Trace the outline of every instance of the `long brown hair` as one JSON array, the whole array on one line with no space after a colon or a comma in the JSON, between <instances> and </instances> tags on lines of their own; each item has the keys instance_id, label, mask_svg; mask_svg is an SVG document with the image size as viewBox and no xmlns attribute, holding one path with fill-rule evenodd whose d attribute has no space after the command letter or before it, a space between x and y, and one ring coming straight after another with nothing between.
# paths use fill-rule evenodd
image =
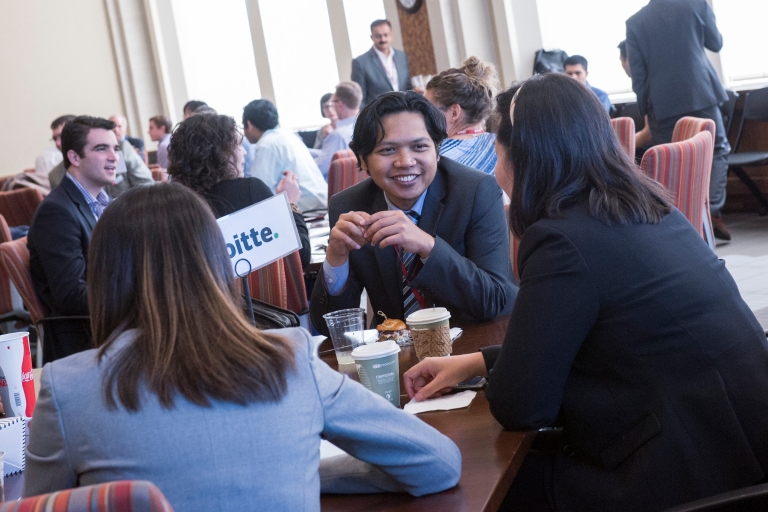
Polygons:
<instances>
[{"instance_id":1,"label":"long brown hair","mask_svg":"<svg viewBox=\"0 0 768 512\"><path fill-rule=\"evenodd\" d=\"M244 315L224 241L211 211L201 198L182 185L168 182L133 188L120 196L104 212L94 230L90 246L87 282L92 331L101 361L120 334L130 329L138 329L135 339L111 359L104 380L105 401L110 408L117 407L114 394L128 410L140 410L139 388L143 386L156 395L163 407L172 408L177 394L200 406L209 406L211 398L241 404L263 401L279 401L286 388L286 374L293 365L293 353L289 343L278 336L262 332L249 324Z\"/></svg>"}]
</instances>

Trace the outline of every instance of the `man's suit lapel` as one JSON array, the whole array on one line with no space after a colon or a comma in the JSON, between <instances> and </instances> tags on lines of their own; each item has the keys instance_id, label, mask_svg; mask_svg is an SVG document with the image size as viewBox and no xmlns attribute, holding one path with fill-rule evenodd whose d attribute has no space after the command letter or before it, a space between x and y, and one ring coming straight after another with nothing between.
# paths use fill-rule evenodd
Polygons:
<instances>
[{"instance_id":1,"label":"man's suit lapel","mask_svg":"<svg viewBox=\"0 0 768 512\"><path fill-rule=\"evenodd\" d=\"M371 48L368 53L369 53L369 58L371 62L371 66L375 73L379 75L379 80L388 86L389 90L393 90L392 86L383 64L373 48Z\"/></svg>"},{"instance_id":2,"label":"man's suit lapel","mask_svg":"<svg viewBox=\"0 0 768 512\"><path fill-rule=\"evenodd\" d=\"M446 185L440 163L438 167L433 181L428 188L423 207L418 227L422 230L434 237L444 208L444 204L443 200L446 194Z\"/></svg>"},{"instance_id":3,"label":"man's suit lapel","mask_svg":"<svg viewBox=\"0 0 768 512\"><path fill-rule=\"evenodd\" d=\"M398 261L396 252L394 247L390 246L383 249L375 246L373 249L384 285L385 291L389 299L394 304L398 304L402 309L401 276L401 271L398 266ZM384 197L383 191L377 187L377 192L373 202L372 214L380 211L386 211L388 207Z\"/></svg>"},{"instance_id":4,"label":"man's suit lapel","mask_svg":"<svg viewBox=\"0 0 768 512\"><path fill-rule=\"evenodd\" d=\"M393 48L394 54L394 59L395 65L398 75L398 79L400 91L404 91L410 89L410 85L409 81L406 77L410 77L410 72L407 65L405 53L398 51Z\"/></svg>"},{"instance_id":5,"label":"man's suit lapel","mask_svg":"<svg viewBox=\"0 0 768 512\"><path fill-rule=\"evenodd\" d=\"M89 227L91 232L93 231L96 221L95 217L83 195L74 183L69 178L65 176L60 185L61 187L63 184L65 190L71 199L77 206L84 220Z\"/></svg>"}]
</instances>

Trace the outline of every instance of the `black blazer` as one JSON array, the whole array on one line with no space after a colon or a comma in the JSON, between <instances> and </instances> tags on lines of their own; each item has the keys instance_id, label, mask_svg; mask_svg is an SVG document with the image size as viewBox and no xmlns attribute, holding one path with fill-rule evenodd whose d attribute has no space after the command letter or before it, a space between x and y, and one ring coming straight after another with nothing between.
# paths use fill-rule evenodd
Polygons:
<instances>
[{"instance_id":1,"label":"black blazer","mask_svg":"<svg viewBox=\"0 0 768 512\"><path fill-rule=\"evenodd\" d=\"M641 114L646 115L652 110L656 119L663 119L681 115L714 106L726 101L727 97L715 71L705 54L705 48L718 53L723 45L722 37L717 28L713 11L705 0L653 0L626 22L627 51L630 64L633 87Z\"/></svg>"},{"instance_id":2,"label":"black blazer","mask_svg":"<svg viewBox=\"0 0 768 512\"><path fill-rule=\"evenodd\" d=\"M267 185L259 179L254 177L247 177L221 181L202 194L217 218L225 216L269 198L274 195ZM302 265L304 268L309 264L311 256L311 248L308 230L305 220L301 214L293 212L298 232L302 243L302 247L299 252Z\"/></svg>"},{"instance_id":3,"label":"black blazer","mask_svg":"<svg viewBox=\"0 0 768 512\"><path fill-rule=\"evenodd\" d=\"M363 93L361 108L381 94L393 91L392 87L384 67L372 46L369 51L352 60L351 80L359 84ZM399 91L412 90L410 78L408 59L404 52L390 48L394 53L394 61L398 76L398 83Z\"/></svg>"},{"instance_id":4,"label":"black blazer","mask_svg":"<svg viewBox=\"0 0 768 512\"><path fill-rule=\"evenodd\" d=\"M439 162L435 178L428 189L418 227L436 237L435 248L411 284L421 292L428 303L448 308L452 315L452 322L471 319L483 321L511 311L517 291L513 283L509 254L509 240L500 189L492 176L442 157ZM395 250L392 246L382 249L367 244L349 255L350 273L348 282L342 294L334 297L327 294L322 269L313 291L310 309L313 325L327 336L327 327L322 315L328 312L358 306L363 288L367 290L374 312L382 311L390 318L403 319L402 273ZM368 179L333 196L330 202L329 217L332 228L341 214L351 211L365 211L371 214L388 209L383 192L372 180ZM373 326L384 319L378 316L370 320Z\"/></svg>"},{"instance_id":5,"label":"black blazer","mask_svg":"<svg viewBox=\"0 0 768 512\"><path fill-rule=\"evenodd\" d=\"M591 217L582 208L570 208L561 219L540 220L526 230L519 249L520 289L503 346L483 350L490 373L487 395L493 415L506 429L525 430L561 423L571 456L560 451L554 461L552 494L558 510L656 511L706 496L758 483L768 474L768 350L764 332L740 294L726 268L677 209L658 223L611 227Z\"/></svg>"},{"instance_id":6,"label":"black blazer","mask_svg":"<svg viewBox=\"0 0 768 512\"><path fill-rule=\"evenodd\" d=\"M39 206L32 220L28 236L28 246L30 253L30 267L34 290L46 308L47 316L77 316L89 314L86 287L87 259L89 245L96 219L81 192L69 178L65 177L51 192ZM44 362L48 362L92 347L88 321L51 321L45 324Z\"/></svg>"}]
</instances>

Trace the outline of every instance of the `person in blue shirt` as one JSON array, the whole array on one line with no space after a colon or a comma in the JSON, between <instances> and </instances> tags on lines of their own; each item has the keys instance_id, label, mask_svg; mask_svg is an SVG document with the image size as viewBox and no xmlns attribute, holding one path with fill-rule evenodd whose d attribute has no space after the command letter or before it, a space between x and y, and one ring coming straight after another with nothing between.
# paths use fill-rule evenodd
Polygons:
<instances>
[{"instance_id":1,"label":"person in blue shirt","mask_svg":"<svg viewBox=\"0 0 768 512\"><path fill-rule=\"evenodd\" d=\"M611 103L607 93L589 84L587 80L589 74L588 69L588 63L587 59L579 55L574 55L564 60L564 73L570 77L575 79L589 88L597 97L607 112L610 113L611 107Z\"/></svg>"}]
</instances>

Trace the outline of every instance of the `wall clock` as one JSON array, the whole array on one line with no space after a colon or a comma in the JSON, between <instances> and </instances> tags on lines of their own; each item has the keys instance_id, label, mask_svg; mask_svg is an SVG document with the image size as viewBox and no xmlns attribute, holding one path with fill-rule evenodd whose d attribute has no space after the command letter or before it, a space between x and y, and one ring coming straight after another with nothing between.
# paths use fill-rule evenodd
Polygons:
<instances>
[{"instance_id":1,"label":"wall clock","mask_svg":"<svg viewBox=\"0 0 768 512\"><path fill-rule=\"evenodd\" d=\"M405 12L409 14L413 14L419 10L422 6L423 0L398 0L398 3Z\"/></svg>"}]
</instances>

